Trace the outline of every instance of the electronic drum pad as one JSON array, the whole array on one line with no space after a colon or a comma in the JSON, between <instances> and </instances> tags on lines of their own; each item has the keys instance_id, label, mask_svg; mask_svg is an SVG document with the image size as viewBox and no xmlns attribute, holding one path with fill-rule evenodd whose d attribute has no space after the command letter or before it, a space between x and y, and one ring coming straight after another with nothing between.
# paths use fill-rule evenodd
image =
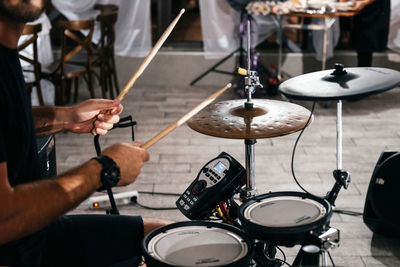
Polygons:
<instances>
[{"instance_id":1,"label":"electronic drum pad","mask_svg":"<svg viewBox=\"0 0 400 267\"><path fill-rule=\"evenodd\" d=\"M350 99L358 98L386 91L400 85L400 72L392 69L372 67L355 67L353 68L345 68L337 74L337 70L327 70L309 73L292 78L282 83L279 87L279 91L289 99L315 101L326 101Z\"/></svg>"},{"instance_id":2,"label":"electronic drum pad","mask_svg":"<svg viewBox=\"0 0 400 267\"><path fill-rule=\"evenodd\" d=\"M171 266L215 266L238 267L249 266L252 255L252 249L250 241L239 229L229 225L211 222L199 221L191 221L187 222L180 222L168 225L157 229L146 236L142 243L142 247L148 266L158 267Z\"/></svg>"}]
</instances>

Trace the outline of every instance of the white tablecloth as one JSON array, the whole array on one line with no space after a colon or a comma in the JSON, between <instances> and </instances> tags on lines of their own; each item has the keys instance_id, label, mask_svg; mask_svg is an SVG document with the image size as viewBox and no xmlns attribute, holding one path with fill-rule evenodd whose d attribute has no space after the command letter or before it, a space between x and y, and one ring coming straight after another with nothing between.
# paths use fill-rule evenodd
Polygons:
<instances>
[{"instance_id":1,"label":"white tablecloth","mask_svg":"<svg viewBox=\"0 0 400 267\"><path fill-rule=\"evenodd\" d=\"M388 47L400 53L400 0L391 0L391 13L390 28L388 42Z\"/></svg>"},{"instance_id":2,"label":"white tablecloth","mask_svg":"<svg viewBox=\"0 0 400 267\"><path fill-rule=\"evenodd\" d=\"M38 34L38 59L42 66L42 68L48 66L52 64L54 60L50 37L51 24L47 16L43 13L38 19L28 24L42 24L42 30ZM41 86L44 103L46 105L54 105L55 93L55 87L50 81L42 79L41 82ZM39 102L36 87L33 87L31 97L32 105L35 106L39 105ZM29 58L33 58L33 46L31 45L19 52ZM24 72L24 77L27 82L34 80L34 74L31 72ZM20 44L29 39L32 36L26 35L20 37L19 44ZM20 60L22 67L29 67L30 64L22 60Z\"/></svg>"},{"instance_id":3,"label":"white tablecloth","mask_svg":"<svg viewBox=\"0 0 400 267\"><path fill-rule=\"evenodd\" d=\"M116 36L115 49L116 55L135 57L145 57L151 49L152 45L151 36L151 25L150 0L67 0L52 0L53 5L67 18L70 20L74 20L94 18L99 14L99 11L93 9L95 4L114 4L119 6L118 20L115 26ZM98 28L96 26L93 38L93 42L97 42L100 36Z\"/></svg>"}]
</instances>

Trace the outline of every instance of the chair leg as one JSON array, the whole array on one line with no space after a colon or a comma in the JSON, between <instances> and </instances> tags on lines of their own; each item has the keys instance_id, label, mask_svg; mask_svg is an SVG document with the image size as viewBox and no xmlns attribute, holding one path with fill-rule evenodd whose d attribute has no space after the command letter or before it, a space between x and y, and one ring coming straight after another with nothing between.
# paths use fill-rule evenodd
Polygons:
<instances>
[{"instance_id":1,"label":"chair leg","mask_svg":"<svg viewBox=\"0 0 400 267\"><path fill-rule=\"evenodd\" d=\"M40 81L40 76L38 71L36 67L35 69L35 73L36 87L38 97L39 101L39 104L42 106L44 106L43 94L42 93Z\"/></svg>"},{"instance_id":2,"label":"chair leg","mask_svg":"<svg viewBox=\"0 0 400 267\"><path fill-rule=\"evenodd\" d=\"M78 94L79 81L77 76L75 79L74 77L74 102L75 104L77 102Z\"/></svg>"},{"instance_id":3,"label":"chair leg","mask_svg":"<svg viewBox=\"0 0 400 267\"><path fill-rule=\"evenodd\" d=\"M90 67L87 73L88 75L88 90L89 88L91 98L95 98L95 94L93 86L93 83L92 70Z\"/></svg>"},{"instance_id":4,"label":"chair leg","mask_svg":"<svg viewBox=\"0 0 400 267\"><path fill-rule=\"evenodd\" d=\"M110 98L113 99L114 97L114 92L112 80L112 71L109 64L107 64L107 76L108 86L110 93Z\"/></svg>"},{"instance_id":5,"label":"chair leg","mask_svg":"<svg viewBox=\"0 0 400 267\"><path fill-rule=\"evenodd\" d=\"M71 97L71 93L72 79L65 79L66 91L65 95L66 99L64 103L66 104L70 103Z\"/></svg>"},{"instance_id":6,"label":"chair leg","mask_svg":"<svg viewBox=\"0 0 400 267\"><path fill-rule=\"evenodd\" d=\"M66 80L63 78L61 78L60 87L59 93L58 94L58 98L57 96L58 100L55 102L60 105L65 105L65 99Z\"/></svg>"},{"instance_id":7,"label":"chair leg","mask_svg":"<svg viewBox=\"0 0 400 267\"><path fill-rule=\"evenodd\" d=\"M119 87L117 75L116 68L115 60L114 55L111 58L112 74L113 74L115 89L117 94L119 94Z\"/></svg>"},{"instance_id":8,"label":"chair leg","mask_svg":"<svg viewBox=\"0 0 400 267\"><path fill-rule=\"evenodd\" d=\"M106 76L104 68L105 68L105 65L102 61L100 64L100 84L102 92L102 96L104 99L107 98L106 93L107 88L106 81Z\"/></svg>"}]
</instances>

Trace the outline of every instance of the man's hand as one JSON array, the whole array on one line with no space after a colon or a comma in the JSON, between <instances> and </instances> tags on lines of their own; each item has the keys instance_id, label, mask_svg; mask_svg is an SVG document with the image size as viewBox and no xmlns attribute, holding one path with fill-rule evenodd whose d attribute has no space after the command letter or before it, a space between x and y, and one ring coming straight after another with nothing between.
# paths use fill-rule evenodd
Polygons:
<instances>
[{"instance_id":1,"label":"man's hand","mask_svg":"<svg viewBox=\"0 0 400 267\"><path fill-rule=\"evenodd\" d=\"M70 107L69 121L66 126L66 130L76 133L90 133L94 129L94 133L101 135L105 135L113 126L113 124L119 122L119 114L123 111L123 107L118 100L94 99L90 99L79 104Z\"/></svg>"},{"instance_id":2,"label":"man's hand","mask_svg":"<svg viewBox=\"0 0 400 267\"><path fill-rule=\"evenodd\" d=\"M128 185L134 182L139 174L144 162L149 161L149 156L148 152L140 147L141 143L137 142L132 143L121 143L115 144L103 150L101 154L108 156L113 159L120 168L121 178L118 184L120 186Z\"/></svg>"}]
</instances>

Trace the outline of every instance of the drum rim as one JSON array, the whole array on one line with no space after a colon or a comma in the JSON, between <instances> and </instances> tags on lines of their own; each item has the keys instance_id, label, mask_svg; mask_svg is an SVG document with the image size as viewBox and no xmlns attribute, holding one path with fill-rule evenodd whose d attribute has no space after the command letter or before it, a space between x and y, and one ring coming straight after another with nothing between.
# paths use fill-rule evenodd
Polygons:
<instances>
[{"instance_id":1,"label":"drum rim","mask_svg":"<svg viewBox=\"0 0 400 267\"><path fill-rule=\"evenodd\" d=\"M221 230L223 229L229 231L234 234L242 240L238 240L241 244L247 247L247 251L234 259L235 260L231 264L251 258L253 251L252 243L249 237L240 229L236 227L226 224L207 221L186 221L182 222L178 222L167 225L156 229L152 231L143 238L142 245L142 250L146 257L151 257L152 260L165 265L174 266L169 264L172 264L156 257L149 252L148 246L151 240L155 237L161 233L166 232L172 229L177 229L183 227L194 227L199 226L209 228L215 227ZM219 266L227 266L225 262L224 264Z\"/></svg>"},{"instance_id":2,"label":"drum rim","mask_svg":"<svg viewBox=\"0 0 400 267\"><path fill-rule=\"evenodd\" d=\"M265 194L259 195L242 204L239 208L239 218L242 223L243 229L247 234L247 226L249 224L256 227L262 227L264 231L270 231L274 233L286 232L292 230L293 232L306 231L323 225L327 223L332 215L332 208L327 200L313 195L301 192L289 191L283 191L279 192L272 192ZM314 200L321 204L325 207L326 211L325 215L319 219L310 223L302 225L285 227L276 227L264 226L251 221L244 217L244 212L248 207L254 203L259 203L259 199L260 200L267 198L278 197L281 196L294 196L301 197Z\"/></svg>"},{"instance_id":3,"label":"drum rim","mask_svg":"<svg viewBox=\"0 0 400 267\"><path fill-rule=\"evenodd\" d=\"M267 203L273 201L277 201L272 198L276 198L280 197L279 201L280 200L294 200L312 204L320 211L316 218L311 221L311 222L299 224L298 226L307 225L317 221L325 217L326 213L327 213L326 208L323 204L315 200L308 198L304 198L300 196L276 196L274 197L264 198L259 201L252 202L249 206L248 205L244 211L243 217L247 219L249 221L261 226L266 227L270 227L275 228L275 226L271 226L263 224L255 219L250 217L251 212L255 209L260 205L264 203ZM296 227L294 226L282 226L285 227Z\"/></svg>"}]
</instances>

